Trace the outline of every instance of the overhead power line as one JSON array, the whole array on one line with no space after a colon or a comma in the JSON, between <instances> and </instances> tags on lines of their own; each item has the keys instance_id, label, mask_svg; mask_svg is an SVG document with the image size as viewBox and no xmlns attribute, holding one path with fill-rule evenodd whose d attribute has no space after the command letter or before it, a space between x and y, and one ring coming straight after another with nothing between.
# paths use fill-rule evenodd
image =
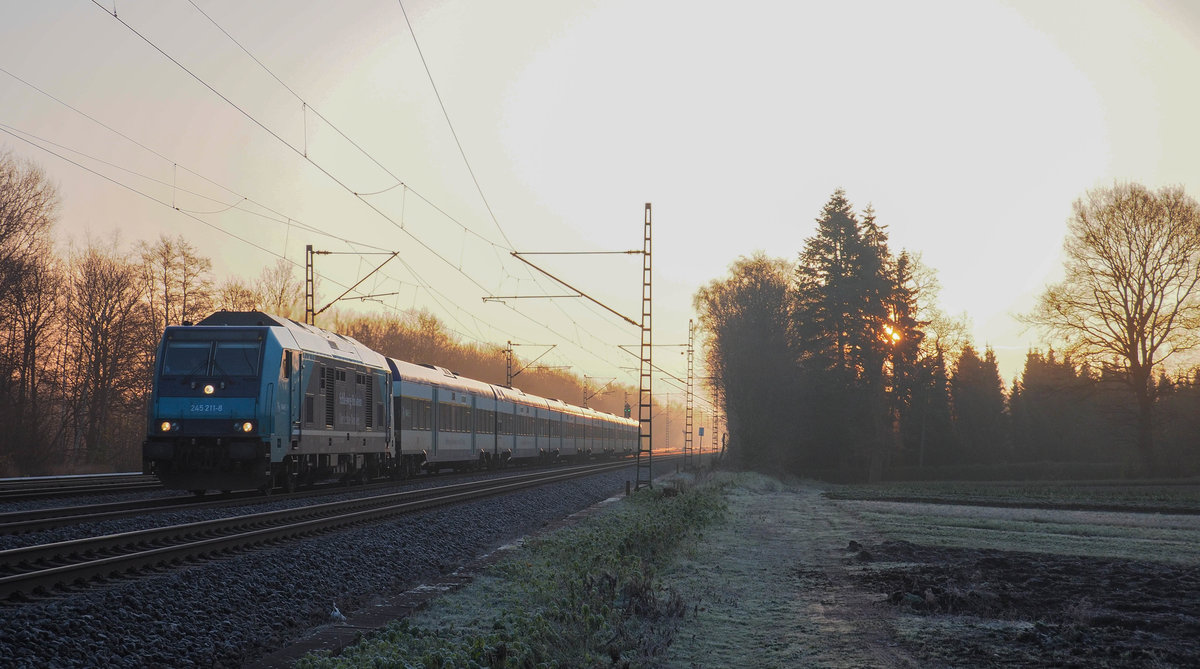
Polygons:
<instances>
[{"instance_id":1,"label":"overhead power line","mask_svg":"<svg viewBox=\"0 0 1200 669\"><path fill-rule=\"evenodd\" d=\"M510 250L513 246L495 215L481 187L452 122L421 47L403 4L402 0L397 0L400 7L414 44L445 119L461 156L476 188L494 224L501 234Z\"/></svg>"},{"instance_id":2,"label":"overhead power line","mask_svg":"<svg viewBox=\"0 0 1200 669\"><path fill-rule=\"evenodd\" d=\"M193 0L188 1L196 10L264 71L285 89L298 101L302 103L304 109L311 112L318 118L326 124L355 149L386 174L396 183L387 188L371 192L363 192L355 191L339 181L339 185L343 185L350 192L357 197L363 197L377 195L402 186L415 195L427 204L468 233L473 235L490 245L497 246L501 246L494 241L485 237L465 224L455 218L418 192L414 190L398 176L396 175L385 165L359 143L352 138L337 125L331 121L326 117L315 107L271 70L267 65L258 58L247 48L208 14L203 11ZM272 132L277 138L294 151L298 152L306 159L313 163L308 156L306 151L301 151ZM507 238L497 222L496 221L497 228L500 229L501 234L507 244ZM235 106L235 107L244 114L247 112ZM189 71L187 72L199 80L200 79ZM459 145L460 153L462 150L461 144ZM464 162L466 159L465 154L463 154ZM260 127L266 127L260 123ZM475 186L479 187L477 181ZM492 220L495 221L494 215ZM470 167L468 163L468 171ZM507 245L511 247L511 243ZM318 164L318 169L321 169ZM445 112L444 105L443 112Z\"/></svg>"},{"instance_id":3,"label":"overhead power line","mask_svg":"<svg viewBox=\"0 0 1200 669\"><path fill-rule=\"evenodd\" d=\"M440 261L454 269L483 292L488 292L479 281L418 237L376 206L365 199L364 194L356 191L323 166L226 96L127 22L95 0L92 2L150 46L249 120L314 167L328 178L378 214ZM352 145L374 162L401 185L467 232L477 237L496 248L501 246L479 234L455 219L431 201L405 184L344 133L313 109L314 114L327 123ZM509 310L532 323L549 331L566 341L574 343L576 347L603 362L615 366L614 362L590 350L579 341L575 341L541 322L505 304ZM294 96L295 91L280 81ZM254 58L261 68L267 69L258 59ZM306 102L306 108L312 109ZM244 51L249 51L237 44ZM227 31L221 30L228 36Z\"/></svg>"},{"instance_id":4,"label":"overhead power line","mask_svg":"<svg viewBox=\"0 0 1200 669\"><path fill-rule=\"evenodd\" d=\"M425 197L411 188L370 153L335 124L323 115L294 89L285 82L228 31L195 4L194 0L188 0L193 7L263 70L282 86L308 110L327 124L344 139L396 182L393 186L369 193L355 193L356 196L376 195L403 186L435 210L467 231L488 243L497 246L494 242L486 239ZM444 118L466 167L491 219L504 240L508 251L514 250L512 244L494 212L477 178L453 124L407 13L401 1L400 5L407 26ZM575 322L561 305L555 304L556 308L569 320ZM542 285L538 277L525 269L538 285ZM589 310L598 313L595 309L588 305ZM305 149L304 156L309 158Z\"/></svg>"},{"instance_id":5,"label":"overhead power line","mask_svg":"<svg viewBox=\"0 0 1200 669\"><path fill-rule=\"evenodd\" d=\"M376 195L403 185L407 192L412 192L425 203L463 229L495 247L499 246L483 237L410 187L369 152L331 121L324 116L297 92L273 72L270 68L209 15L201 10L193 0L189 0L193 7L269 75L278 82L294 97L301 102L305 110L310 110L356 149L397 182L393 186L370 193L355 193L355 196ZM428 63L417 39L415 32L402 3L400 5L408 29L440 107L460 154L478 192L494 224L507 245L506 250L513 251L512 244L491 207L476 176L452 122ZM561 305L555 304L558 311L571 322L576 323ZM542 285L538 278L526 267L526 271L538 285ZM594 307L586 306L594 313L598 313ZM497 256L503 266L502 257ZM606 343L596 338L599 343ZM575 342L581 347L582 342Z\"/></svg>"}]
</instances>

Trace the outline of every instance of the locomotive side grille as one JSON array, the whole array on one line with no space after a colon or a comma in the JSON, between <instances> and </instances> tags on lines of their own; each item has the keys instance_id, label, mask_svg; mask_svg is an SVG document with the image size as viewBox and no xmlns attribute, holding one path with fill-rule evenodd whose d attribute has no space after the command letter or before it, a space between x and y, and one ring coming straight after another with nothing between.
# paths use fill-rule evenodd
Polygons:
<instances>
[{"instance_id":1,"label":"locomotive side grille","mask_svg":"<svg viewBox=\"0 0 1200 669\"><path fill-rule=\"evenodd\" d=\"M365 387L365 426L368 430L373 427L373 412L374 402L373 383L367 383Z\"/></svg>"},{"instance_id":2,"label":"locomotive side grille","mask_svg":"<svg viewBox=\"0 0 1200 669\"><path fill-rule=\"evenodd\" d=\"M336 381L336 370L326 367L325 372L326 377L325 398L326 427L333 427L334 423L335 411Z\"/></svg>"}]
</instances>

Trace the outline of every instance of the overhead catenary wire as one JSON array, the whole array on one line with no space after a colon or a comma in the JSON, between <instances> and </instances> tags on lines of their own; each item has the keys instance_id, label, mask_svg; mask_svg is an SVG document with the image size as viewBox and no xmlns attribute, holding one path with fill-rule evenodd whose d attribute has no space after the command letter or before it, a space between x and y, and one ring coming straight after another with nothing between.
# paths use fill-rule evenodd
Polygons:
<instances>
[{"instance_id":1,"label":"overhead catenary wire","mask_svg":"<svg viewBox=\"0 0 1200 669\"><path fill-rule=\"evenodd\" d=\"M239 193L187 167L176 162L159 152L139 141L103 122L93 116L74 106L66 102L60 98L37 86L17 75L5 69L0 68L1 72L43 95L81 116L115 134L144 150L171 164L174 169L182 169L207 182L242 199L235 205L238 209L247 213L286 224L290 227L293 223L304 229L317 234L341 241L350 245L358 245L362 248L366 248L383 249L380 247L360 242L356 242L334 235L314 226L306 224L292 217L287 216L260 202ZM250 57L272 76L278 82L298 98L298 94L290 87L272 72L251 53L246 49L214 21L198 7L195 8L207 18L219 29L236 44ZM338 128L315 110L313 110L316 115L332 127L349 142L361 151L369 158L392 176L396 178L381 164ZM466 226L457 220L420 193L415 191L412 191L416 196L436 211L448 219L466 229ZM79 155L83 155L91 159L138 176L165 184L165 182L148 177L114 164L96 158L68 148L57 145L65 150L69 150ZM563 309L561 305L555 305L562 314L572 322L576 329L577 337L581 333L585 334L599 343L604 344L605 342L597 337L588 329L581 330L577 322ZM240 202L249 202L270 212L279 217L277 219L260 212L251 210L240 206ZM398 183L386 189L372 193L355 193L355 195L370 195L385 192L399 186L404 186L406 194L411 190L407 185L397 179ZM220 201L205 195L181 189L181 192L188 192L189 194L216 202ZM501 247L485 239L487 241L493 245L497 258L503 257L499 252ZM498 221L495 222L506 242L508 241L507 236L499 225ZM111 14L117 19L115 8L110 12L102 6L100 8ZM575 344L583 350L587 350L577 338ZM561 337L566 341L571 341L570 337L563 337L561 333L553 333ZM170 59L174 62L187 72L187 68L182 68L182 65L173 59ZM145 37L140 35L137 31L133 31L141 37L145 41L150 42ZM54 144L43 138L37 138L41 141ZM587 308L595 314L595 309L589 306ZM472 314L472 318L478 322L478 318ZM132 30L128 24L123 21L121 22ZM611 361L606 361L597 356L601 360L611 364ZM404 228L402 219L400 227ZM286 145L291 146L286 142L282 142ZM535 277L535 282L540 284ZM303 101L307 109L307 103ZM12 129L18 132L23 132L18 130ZM502 263L500 268L504 269ZM508 249L511 250L511 243ZM506 274L511 275L505 270ZM475 234L474 231L469 231ZM447 115L448 124L449 119ZM212 90L212 87L208 87Z\"/></svg>"},{"instance_id":2,"label":"overhead catenary wire","mask_svg":"<svg viewBox=\"0 0 1200 669\"><path fill-rule=\"evenodd\" d=\"M40 142L77 155L131 175L168 187L173 186L168 182L145 175L108 161L103 160L66 146L10 126L0 123L0 129L12 136L80 168L139 195L182 214L211 213L188 211L139 189L119 181L98 171L38 144ZM417 272L406 263L402 263L417 283L411 285L429 294L444 312L459 323L465 329L472 329L454 316L453 311L465 311L459 307L451 308L435 296L441 294ZM285 222L289 225L294 223L305 229L343 242L353 247L383 249L360 242L331 234L275 212L281 219L276 219L254 211L241 209L245 213L266 218L278 222ZM189 215L188 217L246 244L289 262L299 268L299 264L289 260L285 255L276 253L264 247L241 237L209 222ZM480 344L491 343L476 329L474 334L448 327L447 329L454 334ZM222 201L205 195L184 189L178 189L200 198L218 203ZM322 279L344 288L345 284L324 275L317 275ZM126 139L158 155L153 150L114 130L112 130ZM511 338L519 338L515 334L497 329L494 325L488 324L492 328ZM237 193L196 173L198 176L231 193ZM232 206L236 206L245 201L250 201L247 197L238 195L241 199ZM406 282L393 278L389 278L402 286ZM478 326L480 320L472 314L469 314ZM226 206L221 211L227 211L233 207ZM452 303L445 295L440 297ZM403 313L396 307L396 313ZM603 362L609 362L598 357Z\"/></svg>"},{"instance_id":3,"label":"overhead catenary wire","mask_svg":"<svg viewBox=\"0 0 1200 669\"><path fill-rule=\"evenodd\" d=\"M397 182L393 186L369 193L355 193L361 196L381 194L400 186L405 187L405 195L411 188L372 155L313 107L294 89L286 83L229 32L195 4L194 0L189 0L193 7L294 97L301 102L305 114L309 109L336 132ZM407 13L401 1L400 6L422 64L459 152L478 192L494 224L504 240L510 252L515 250L489 203L476 176L452 122ZM418 192L413 191L417 197L468 232L467 227ZM560 304L554 304L559 312L574 324L575 321ZM540 287L542 282L526 268L525 269ZM605 343L589 331L583 330L599 343ZM403 200L400 227L404 230ZM502 269L504 266L502 258L495 248ZM594 307L587 305L588 310L598 313ZM462 272L461 258L457 269Z\"/></svg>"},{"instance_id":4,"label":"overhead catenary wire","mask_svg":"<svg viewBox=\"0 0 1200 669\"><path fill-rule=\"evenodd\" d=\"M142 176L133 171L111 163L97 159L72 149L11 127L0 123L0 131L65 161L127 190L175 211L241 242L299 267L299 264L252 241L244 238L193 214L209 212L191 212L134 187L119 181L66 156L36 143L40 140L51 146L83 156L127 173ZM432 287L425 284L419 274L408 268L410 272L419 283L414 285L418 288L432 291ZM484 339L474 337L464 332L448 328L454 334L482 343L488 343ZM319 273L318 277L344 289L346 284ZM348 244L366 246L353 240L336 237ZM170 185L160 180L144 177L156 183ZM404 282L393 278L392 279L403 286ZM313 230L318 233L327 234L318 229ZM228 211L231 207L227 207L222 211ZM210 198L197 194L198 197ZM439 305L446 309L445 305Z\"/></svg>"},{"instance_id":5,"label":"overhead catenary wire","mask_svg":"<svg viewBox=\"0 0 1200 669\"><path fill-rule=\"evenodd\" d=\"M180 168L222 189L234 196L238 200L231 206L221 200L136 171L40 136L1 122L0 127L9 130L11 134L15 133L95 162L145 180L223 206L216 212L200 212L194 211L190 213L217 213L235 208L245 213L290 226L295 225L309 232L351 245L381 251L386 249L363 242L355 241L329 232L278 212L270 207L215 182L181 165L176 165ZM274 214L273 216L242 207L246 201ZM157 155L153 150L121 134L121 136ZM175 204L162 202L172 208L179 209ZM33 146L37 143L29 142Z\"/></svg>"},{"instance_id":6,"label":"overhead catenary wire","mask_svg":"<svg viewBox=\"0 0 1200 669\"><path fill-rule=\"evenodd\" d=\"M510 250L514 247L499 222L481 187L452 122L421 47L415 33L402 0L397 0L416 49L447 124L454 139L456 145L483 203L496 227L500 232Z\"/></svg>"},{"instance_id":7,"label":"overhead catenary wire","mask_svg":"<svg viewBox=\"0 0 1200 669\"><path fill-rule=\"evenodd\" d=\"M245 117L312 165L328 178L361 201L394 226L399 229L433 256L450 267L458 270L460 274L482 291L487 291L478 280L456 266L444 256L371 203L331 172L256 118L204 80L120 17L93 0L95 4L149 45L240 113ZM506 305L514 313L536 325L546 329L566 341L572 340L532 317ZM418 197L463 228L465 232L478 236L478 233L454 219L420 193L411 191ZM574 340L576 347L606 364L613 364L612 361L591 351L579 341ZM351 144L362 150L356 143L346 137ZM495 247L495 242L480 237ZM413 190L406 186L406 192ZM313 110L314 116L320 114Z\"/></svg>"},{"instance_id":8,"label":"overhead catenary wire","mask_svg":"<svg viewBox=\"0 0 1200 669\"><path fill-rule=\"evenodd\" d=\"M44 151L129 191L175 211L189 218L260 250L267 254L287 260L286 258L252 241L239 236L207 221L192 213L178 209L167 202L159 199L150 194L123 183L72 159L62 154L40 145L23 136L11 131L6 127L0 125L0 131L12 137Z\"/></svg>"},{"instance_id":9,"label":"overhead catenary wire","mask_svg":"<svg viewBox=\"0 0 1200 669\"><path fill-rule=\"evenodd\" d=\"M193 0L188 0L200 13L258 65L302 103L305 110L310 110L365 156L397 182L393 186L371 193L356 193L356 195L377 195L403 185L406 193L412 189L364 148L352 139L336 125L325 117L279 77L264 63L205 12L198 7ZM489 203L477 178L455 129L412 25L402 2L399 2L408 29L447 125L454 139L460 155L485 206L494 224L504 240L510 253L515 250ZM424 202L468 232L479 235L420 194L412 191ZM574 323L575 321L560 304L554 304L559 312ZM536 284L544 288L539 278L525 267L526 272L531 276ZM593 314L600 314L593 305L585 305ZM586 329L587 334L600 343L605 343ZM623 251L613 253L642 253L639 251ZM457 269L462 272L461 257ZM400 226L403 230L403 209ZM494 250L498 251L498 245L493 243ZM497 252L498 259L502 259Z\"/></svg>"},{"instance_id":10,"label":"overhead catenary wire","mask_svg":"<svg viewBox=\"0 0 1200 669\"><path fill-rule=\"evenodd\" d=\"M302 104L302 109L313 114L392 179L396 183L386 188L370 192L359 192L342 185L354 195L360 197L378 195L403 185L408 191L413 189L379 160L345 132L336 124L331 121L295 90L285 82L230 33L197 5L193 0L188 1L196 10L273 79L277 82ZM465 231L492 245L500 246L495 242L485 237L443 210L418 192L413 191L414 194ZM508 247L512 247L497 221L497 226ZM308 159L306 149L303 156ZM289 146L287 142L274 135ZM238 108L244 115L244 111Z\"/></svg>"},{"instance_id":11,"label":"overhead catenary wire","mask_svg":"<svg viewBox=\"0 0 1200 669\"><path fill-rule=\"evenodd\" d=\"M388 188L368 193L355 193L356 196L377 195L401 186L408 192L412 189L357 142L317 110L294 89L285 82L228 31L195 4L194 0L188 0L191 5L244 53L302 104L306 113L310 110L356 149L397 182ZM494 212L475 174L440 93L403 3L399 2L407 26L444 118L477 191L494 224L504 240L508 251L515 250ZM464 232L479 235L418 192L413 191L417 197L462 228ZM573 320L561 305L555 304L556 308L567 318ZM542 285L536 276L531 274L536 284ZM588 306L593 313L598 313L595 308ZM457 269L462 272L461 259ZM494 246L498 245L480 236ZM400 227L404 229L402 216ZM448 264L454 265L442 258Z\"/></svg>"}]
</instances>

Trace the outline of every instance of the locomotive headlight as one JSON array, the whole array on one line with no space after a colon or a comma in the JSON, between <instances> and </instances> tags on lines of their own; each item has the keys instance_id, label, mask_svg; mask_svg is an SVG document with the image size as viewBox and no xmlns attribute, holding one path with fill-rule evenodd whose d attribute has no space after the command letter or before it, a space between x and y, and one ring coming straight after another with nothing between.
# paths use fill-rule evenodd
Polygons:
<instances>
[{"instance_id":1,"label":"locomotive headlight","mask_svg":"<svg viewBox=\"0 0 1200 669\"><path fill-rule=\"evenodd\" d=\"M248 433L252 431L254 427L253 422L247 421L235 426L243 432Z\"/></svg>"},{"instance_id":2,"label":"locomotive headlight","mask_svg":"<svg viewBox=\"0 0 1200 669\"><path fill-rule=\"evenodd\" d=\"M212 395L215 391L215 387L211 384L207 384L209 385L205 385L203 391L205 395Z\"/></svg>"},{"instance_id":3,"label":"locomotive headlight","mask_svg":"<svg viewBox=\"0 0 1200 669\"><path fill-rule=\"evenodd\" d=\"M168 421L161 422L160 428L162 432L170 432L172 428L172 424Z\"/></svg>"}]
</instances>

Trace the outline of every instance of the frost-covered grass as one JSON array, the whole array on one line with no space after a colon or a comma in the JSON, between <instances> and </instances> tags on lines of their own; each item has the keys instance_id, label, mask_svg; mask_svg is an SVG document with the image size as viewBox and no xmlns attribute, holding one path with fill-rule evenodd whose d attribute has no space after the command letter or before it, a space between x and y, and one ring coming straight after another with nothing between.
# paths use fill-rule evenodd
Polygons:
<instances>
[{"instance_id":1,"label":"frost-covered grass","mask_svg":"<svg viewBox=\"0 0 1200 669\"><path fill-rule=\"evenodd\" d=\"M874 528L882 537L935 546L970 547L1110 558L1142 559L1189 564L1197 562L1195 547L1200 535L1200 506L1200 485L1193 483L1128 483L1124 482L1001 484L958 482L841 486L829 488L824 494Z\"/></svg>"},{"instance_id":2,"label":"frost-covered grass","mask_svg":"<svg viewBox=\"0 0 1200 669\"><path fill-rule=\"evenodd\" d=\"M336 656L310 655L300 661L297 667L463 667L616 666L641 663L663 652L685 607L678 594L660 585L656 575L704 526L722 517L725 507L720 484L690 485L679 483L642 491L569 528L530 540L470 585L439 600L409 620L397 622Z\"/></svg>"},{"instance_id":3,"label":"frost-covered grass","mask_svg":"<svg viewBox=\"0 0 1200 669\"><path fill-rule=\"evenodd\" d=\"M1042 505L1155 511L1161 509L1200 511L1200 482L1193 479L1185 481L1155 481L1137 482L1123 481L1002 483L982 482L912 482L859 485L832 486L825 494L832 499L855 499L864 500L905 499L946 503L1025 505L1033 506Z\"/></svg>"},{"instance_id":4,"label":"frost-covered grass","mask_svg":"<svg viewBox=\"0 0 1200 669\"><path fill-rule=\"evenodd\" d=\"M845 511L853 513L882 537L925 545L968 548L988 548L1000 550L1156 561L1183 564L1196 564L1199 559L1195 547L1200 540L1200 516L1033 509L1016 509L854 501L838 502Z\"/></svg>"},{"instance_id":5,"label":"frost-covered grass","mask_svg":"<svg viewBox=\"0 0 1200 669\"><path fill-rule=\"evenodd\" d=\"M847 586L841 574L849 540L873 541L856 515L843 513L839 504L821 496L824 487L802 482L789 483L749 473L735 475L726 492L728 511L725 520L706 529L703 538L662 574L663 581L679 591L689 603L689 612L661 666L674 667L864 667L890 666L876 652L887 632L872 597Z\"/></svg>"}]
</instances>

